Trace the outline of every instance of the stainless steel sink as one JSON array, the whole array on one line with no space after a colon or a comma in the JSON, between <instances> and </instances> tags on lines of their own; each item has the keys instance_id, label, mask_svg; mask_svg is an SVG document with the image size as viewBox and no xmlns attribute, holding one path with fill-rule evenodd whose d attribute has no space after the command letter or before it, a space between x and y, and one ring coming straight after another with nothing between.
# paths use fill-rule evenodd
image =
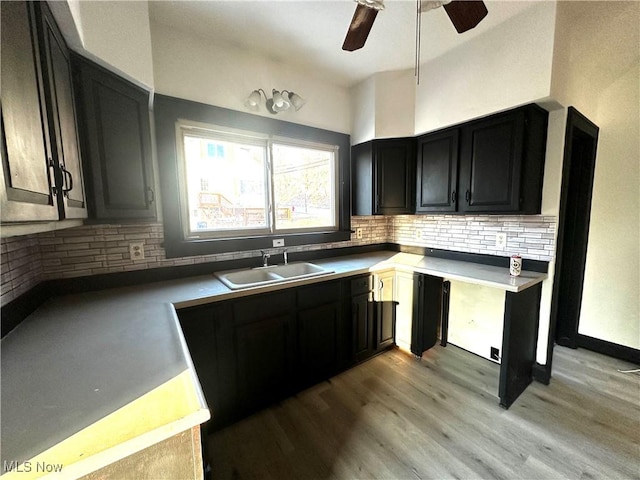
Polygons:
<instances>
[{"instance_id":1,"label":"stainless steel sink","mask_svg":"<svg viewBox=\"0 0 640 480\"><path fill-rule=\"evenodd\" d=\"M215 274L225 285L231 289L239 289L248 288L311 277L332 273L332 271L311 263L302 262L283 265L276 265L251 269L217 272Z\"/></svg>"}]
</instances>

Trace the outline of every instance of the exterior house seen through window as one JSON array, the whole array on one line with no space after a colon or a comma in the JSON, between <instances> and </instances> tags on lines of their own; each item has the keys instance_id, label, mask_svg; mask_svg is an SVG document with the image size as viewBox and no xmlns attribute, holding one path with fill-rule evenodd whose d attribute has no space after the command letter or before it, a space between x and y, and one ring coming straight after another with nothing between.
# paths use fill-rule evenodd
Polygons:
<instances>
[{"instance_id":1,"label":"exterior house seen through window","mask_svg":"<svg viewBox=\"0 0 640 480\"><path fill-rule=\"evenodd\" d=\"M184 233L187 238L243 237L281 233L314 232L334 231L338 229L337 180L337 146L321 145L285 139L274 139L263 136L181 125L178 130L182 145L181 180L181 195Z\"/></svg>"}]
</instances>

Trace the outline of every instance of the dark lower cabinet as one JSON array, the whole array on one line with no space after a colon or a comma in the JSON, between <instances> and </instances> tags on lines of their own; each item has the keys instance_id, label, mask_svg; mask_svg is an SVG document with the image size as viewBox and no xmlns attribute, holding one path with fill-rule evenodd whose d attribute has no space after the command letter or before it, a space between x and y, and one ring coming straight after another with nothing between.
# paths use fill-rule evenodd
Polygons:
<instances>
[{"instance_id":1,"label":"dark lower cabinet","mask_svg":"<svg viewBox=\"0 0 640 480\"><path fill-rule=\"evenodd\" d=\"M357 362L367 359L375 353L375 329L373 304L370 293L366 293L355 296L351 298L351 313L353 329L353 352L354 360Z\"/></svg>"},{"instance_id":2,"label":"dark lower cabinet","mask_svg":"<svg viewBox=\"0 0 640 480\"><path fill-rule=\"evenodd\" d=\"M377 308L376 323L376 351L383 350L391 346L395 343L395 331L396 303L395 301L381 301L376 303Z\"/></svg>"},{"instance_id":3,"label":"dark lower cabinet","mask_svg":"<svg viewBox=\"0 0 640 480\"><path fill-rule=\"evenodd\" d=\"M178 315L182 330L207 403L211 411L210 425L215 427L223 425L222 419L230 418L234 408L233 401L235 397L235 375L230 375L234 368L233 361L229 362L232 357L224 347L226 343L222 338L230 325L232 318L231 302L222 302L214 304L180 310Z\"/></svg>"},{"instance_id":4,"label":"dark lower cabinet","mask_svg":"<svg viewBox=\"0 0 640 480\"><path fill-rule=\"evenodd\" d=\"M233 303L233 332L231 340L234 347L237 379L236 380L237 389L236 396L239 410L246 412L252 411L288 395L293 390L293 378L295 339L295 293L291 290L249 297Z\"/></svg>"},{"instance_id":5,"label":"dark lower cabinet","mask_svg":"<svg viewBox=\"0 0 640 480\"><path fill-rule=\"evenodd\" d=\"M329 304L298 312L298 330L301 378L303 384L312 383L316 380L325 378L335 372L338 366L339 358L338 337L340 325L340 304Z\"/></svg>"},{"instance_id":6,"label":"dark lower cabinet","mask_svg":"<svg viewBox=\"0 0 640 480\"><path fill-rule=\"evenodd\" d=\"M244 410L251 410L272 402L287 394L292 382L292 371L294 356L291 322L292 316L287 314L278 316L263 316L250 323L239 322L235 327L235 336L237 368L238 403L240 408Z\"/></svg>"},{"instance_id":7,"label":"dark lower cabinet","mask_svg":"<svg viewBox=\"0 0 640 480\"><path fill-rule=\"evenodd\" d=\"M341 292L341 282L329 282L298 289L297 294L298 311L297 316L298 349L297 375L300 386L307 386L327 378L339 371L347 362L346 335L342 313Z\"/></svg>"},{"instance_id":8,"label":"dark lower cabinet","mask_svg":"<svg viewBox=\"0 0 640 480\"><path fill-rule=\"evenodd\" d=\"M438 327L441 322L442 315L443 281L441 277L435 277L423 274L414 274L414 299L411 344L411 352L421 358L423 352L434 346L437 342Z\"/></svg>"},{"instance_id":9,"label":"dark lower cabinet","mask_svg":"<svg viewBox=\"0 0 640 480\"><path fill-rule=\"evenodd\" d=\"M367 359L375 353L375 313L373 301L373 278L369 275L363 275L349 280L345 286L348 290L349 294L348 315L351 319L352 331L352 355L353 361L358 362Z\"/></svg>"},{"instance_id":10,"label":"dark lower cabinet","mask_svg":"<svg viewBox=\"0 0 640 480\"><path fill-rule=\"evenodd\" d=\"M392 344L394 340L395 302L371 302L372 279L368 274L352 279L333 281L179 310L178 315L185 338L212 417L207 426L208 430L217 430L255 411L311 385L328 378L358 361L362 361ZM388 304L394 308L380 315L381 320L377 322L376 307Z\"/></svg>"},{"instance_id":11,"label":"dark lower cabinet","mask_svg":"<svg viewBox=\"0 0 640 480\"><path fill-rule=\"evenodd\" d=\"M352 342L353 362L359 362L365 360L391 346L395 343L395 319L396 301L373 301L373 277L366 275L351 280L349 286L351 295L349 309L352 327Z\"/></svg>"}]
</instances>

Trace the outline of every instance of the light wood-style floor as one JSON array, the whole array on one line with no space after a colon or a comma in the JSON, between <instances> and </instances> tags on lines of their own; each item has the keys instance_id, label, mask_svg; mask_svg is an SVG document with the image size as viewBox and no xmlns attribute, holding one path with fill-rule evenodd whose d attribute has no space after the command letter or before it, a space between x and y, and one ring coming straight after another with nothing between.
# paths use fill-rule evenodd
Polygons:
<instances>
[{"instance_id":1,"label":"light wood-style floor","mask_svg":"<svg viewBox=\"0 0 640 480\"><path fill-rule=\"evenodd\" d=\"M313 478L364 479L370 478L425 479L429 478L544 479L640 478L640 375L616 372L638 367L585 350L555 349L553 378L548 387L534 381L507 411L500 408L497 401L498 365L450 345L445 348L438 346L427 352L421 361L396 350L390 351L210 436L208 440L214 479L309 479Z\"/></svg>"}]
</instances>

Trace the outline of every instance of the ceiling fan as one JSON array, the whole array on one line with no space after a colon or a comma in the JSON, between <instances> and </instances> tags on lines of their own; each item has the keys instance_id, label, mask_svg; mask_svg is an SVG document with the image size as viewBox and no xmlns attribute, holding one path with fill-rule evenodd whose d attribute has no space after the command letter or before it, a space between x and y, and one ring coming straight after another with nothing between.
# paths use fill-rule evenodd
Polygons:
<instances>
[{"instance_id":1,"label":"ceiling fan","mask_svg":"<svg viewBox=\"0 0 640 480\"><path fill-rule=\"evenodd\" d=\"M446 12L458 33L462 33L475 27L488 13L487 9L482 0L444 0L438 1L418 0L418 12L443 6ZM378 12L384 9L384 0L355 0L357 5L342 47L343 50L350 51L358 50L364 46Z\"/></svg>"}]
</instances>

